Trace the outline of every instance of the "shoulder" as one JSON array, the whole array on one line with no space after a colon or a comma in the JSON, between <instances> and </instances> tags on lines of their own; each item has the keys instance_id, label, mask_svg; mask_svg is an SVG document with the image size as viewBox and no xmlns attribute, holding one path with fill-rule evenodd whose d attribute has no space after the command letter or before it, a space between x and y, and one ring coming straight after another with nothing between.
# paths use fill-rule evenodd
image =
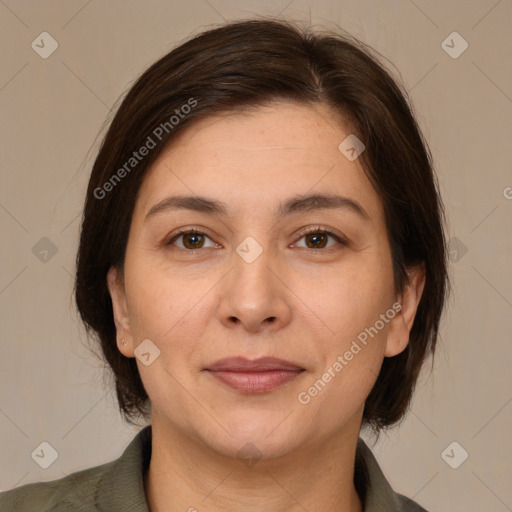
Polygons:
<instances>
[{"instance_id":1,"label":"shoulder","mask_svg":"<svg viewBox=\"0 0 512 512\"><path fill-rule=\"evenodd\" d=\"M428 512L427 510L411 499L403 495L395 493L401 507L400 510L408 512Z\"/></svg>"},{"instance_id":2,"label":"shoulder","mask_svg":"<svg viewBox=\"0 0 512 512\"><path fill-rule=\"evenodd\" d=\"M50 481L27 484L5 492L0 493L0 512L72 512L79 511L84 512L97 511L96 498L102 480L112 469L113 461L105 464L73 473L65 477Z\"/></svg>"},{"instance_id":3,"label":"shoulder","mask_svg":"<svg viewBox=\"0 0 512 512\"><path fill-rule=\"evenodd\" d=\"M383 473L375 457L364 441L360 438L358 442L356 457L356 468L359 467L359 475L364 481L365 493L365 505L364 512L429 512L411 499L394 491L390 484Z\"/></svg>"},{"instance_id":4,"label":"shoulder","mask_svg":"<svg viewBox=\"0 0 512 512\"><path fill-rule=\"evenodd\" d=\"M151 424L142 429L132 440L118 459L90 468L78 471L57 480L27 484L0 494L0 512L93 512L101 510L129 510L140 512L149 512L146 504L143 477L151 456Z\"/></svg>"}]
</instances>

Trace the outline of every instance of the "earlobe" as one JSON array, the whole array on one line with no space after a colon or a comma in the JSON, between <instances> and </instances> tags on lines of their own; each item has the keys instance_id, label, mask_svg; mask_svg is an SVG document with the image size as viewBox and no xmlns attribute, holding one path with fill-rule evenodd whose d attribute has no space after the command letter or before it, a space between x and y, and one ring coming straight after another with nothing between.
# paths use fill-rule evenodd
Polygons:
<instances>
[{"instance_id":1,"label":"earlobe","mask_svg":"<svg viewBox=\"0 0 512 512\"><path fill-rule=\"evenodd\" d=\"M402 352L408 345L410 334L421 298L424 290L426 275L424 262L419 265L408 269L408 274L409 280L406 284L402 295L397 301L402 305L400 310L390 323L384 356L387 357L392 357Z\"/></svg>"}]
</instances>

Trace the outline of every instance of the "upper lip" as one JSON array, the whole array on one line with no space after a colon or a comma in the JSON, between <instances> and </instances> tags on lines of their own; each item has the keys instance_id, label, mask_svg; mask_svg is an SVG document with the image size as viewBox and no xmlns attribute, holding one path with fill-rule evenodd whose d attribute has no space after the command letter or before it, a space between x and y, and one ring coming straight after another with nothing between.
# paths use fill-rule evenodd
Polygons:
<instances>
[{"instance_id":1,"label":"upper lip","mask_svg":"<svg viewBox=\"0 0 512 512\"><path fill-rule=\"evenodd\" d=\"M242 357L230 357L228 358L220 359L205 369L212 371L228 371L251 372L278 370L294 371L305 370L301 367L288 361L282 359L271 357L264 357L252 360Z\"/></svg>"}]
</instances>

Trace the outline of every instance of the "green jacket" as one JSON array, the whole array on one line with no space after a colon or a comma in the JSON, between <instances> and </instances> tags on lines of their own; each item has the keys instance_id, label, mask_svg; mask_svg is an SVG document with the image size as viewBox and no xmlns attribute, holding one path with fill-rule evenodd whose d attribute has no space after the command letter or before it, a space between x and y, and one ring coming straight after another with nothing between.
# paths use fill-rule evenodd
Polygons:
<instances>
[{"instance_id":1,"label":"green jacket","mask_svg":"<svg viewBox=\"0 0 512 512\"><path fill-rule=\"evenodd\" d=\"M151 425L143 428L130 443L119 458L108 463L73 473L65 477L52 481L27 484L0 494L0 512L132 512L149 512L145 496L143 477L151 459ZM411 500L394 492L384 476L373 454L361 438L358 442L356 461L356 473L364 473L366 482L365 512L428 512Z\"/></svg>"}]
</instances>

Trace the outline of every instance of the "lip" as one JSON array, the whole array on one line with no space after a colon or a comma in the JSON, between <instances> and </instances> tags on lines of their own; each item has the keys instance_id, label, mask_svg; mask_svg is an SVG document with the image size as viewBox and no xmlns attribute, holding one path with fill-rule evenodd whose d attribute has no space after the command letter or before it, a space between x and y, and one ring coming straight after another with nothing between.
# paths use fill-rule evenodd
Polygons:
<instances>
[{"instance_id":1,"label":"lip","mask_svg":"<svg viewBox=\"0 0 512 512\"><path fill-rule=\"evenodd\" d=\"M306 370L291 362L276 358L267 357L251 360L241 357L233 357L219 360L205 369L214 377L230 387L242 392L251 393L262 393L267 392L290 381Z\"/></svg>"},{"instance_id":2,"label":"lip","mask_svg":"<svg viewBox=\"0 0 512 512\"><path fill-rule=\"evenodd\" d=\"M230 357L228 358L220 359L205 369L212 371L222 371L245 372L261 372L274 370L291 371L303 370L303 368L291 362L282 359L271 357L262 357L254 360L250 360L244 357Z\"/></svg>"}]
</instances>

